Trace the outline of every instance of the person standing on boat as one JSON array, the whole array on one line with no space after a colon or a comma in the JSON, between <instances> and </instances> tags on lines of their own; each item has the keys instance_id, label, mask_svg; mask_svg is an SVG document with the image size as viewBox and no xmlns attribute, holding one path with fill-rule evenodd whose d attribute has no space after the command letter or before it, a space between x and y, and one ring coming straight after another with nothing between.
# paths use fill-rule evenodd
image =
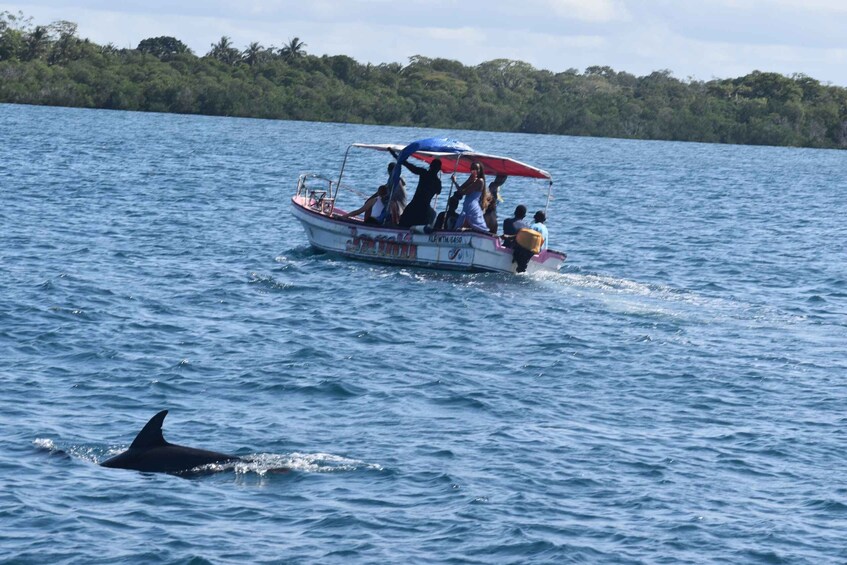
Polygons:
<instances>
[{"instance_id":1,"label":"person standing on boat","mask_svg":"<svg viewBox=\"0 0 847 565\"><path fill-rule=\"evenodd\" d=\"M389 196L387 214L384 219L387 225L398 225L407 205L406 184L405 180L400 176L398 184ZM388 176L390 181L396 163L390 162L387 167Z\"/></svg>"},{"instance_id":2,"label":"person standing on boat","mask_svg":"<svg viewBox=\"0 0 847 565\"><path fill-rule=\"evenodd\" d=\"M490 202L490 197L487 193L483 168L481 162L472 162L470 176L460 187L455 179L455 174L451 177L453 183L457 185L457 193L464 197L462 212L457 219L455 229L459 230L465 228L486 233L490 233L485 221L483 210L487 209Z\"/></svg>"},{"instance_id":3,"label":"person standing on boat","mask_svg":"<svg viewBox=\"0 0 847 565\"><path fill-rule=\"evenodd\" d=\"M548 229L545 224L546 219L546 215L544 211L538 210L534 216L534 222L529 228L542 234L543 240L540 249L544 250L548 249Z\"/></svg>"},{"instance_id":4,"label":"person standing on boat","mask_svg":"<svg viewBox=\"0 0 847 565\"><path fill-rule=\"evenodd\" d=\"M430 164L428 169L412 165L407 161L402 164L411 172L419 177L418 184L412 199L406 207L399 219L399 225L406 228L416 225L430 225L434 222L436 214L431 204L432 199L442 191L442 184L439 175L442 165L441 160L436 158ZM393 150L389 150L396 160L398 154Z\"/></svg>"},{"instance_id":5,"label":"person standing on boat","mask_svg":"<svg viewBox=\"0 0 847 565\"><path fill-rule=\"evenodd\" d=\"M514 213L514 217L504 220L503 225L503 245L511 248L514 243L514 238L520 229L529 228L529 225L524 220L527 211L526 206L521 204L516 207Z\"/></svg>"},{"instance_id":6,"label":"person standing on boat","mask_svg":"<svg viewBox=\"0 0 847 565\"><path fill-rule=\"evenodd\" d=\"M390 198L395 202L397 202L400 207L400 213L402 214L406 207L406 180L401 175L400 182L394 190L394 194ZM396 163L392 162L388 164L388 182L386 182L384 186L388 186L391 181L391 175L394 171L394 166Z\"/></svg>"},{"instance_id":7,"label":"person standing on boat","mask_svg":"<svg viewBox=\"0 0 847 565\"><path fill-rule=\"evenodd\" d=\"M500 200L499 191L501 187L508 177L502 174L498 174L489 186L490 203L484 211L484 218L489 231L496 235L498 229L497 214L496 209L497 211L498 200Z\"/></svg>"}]
</instances>

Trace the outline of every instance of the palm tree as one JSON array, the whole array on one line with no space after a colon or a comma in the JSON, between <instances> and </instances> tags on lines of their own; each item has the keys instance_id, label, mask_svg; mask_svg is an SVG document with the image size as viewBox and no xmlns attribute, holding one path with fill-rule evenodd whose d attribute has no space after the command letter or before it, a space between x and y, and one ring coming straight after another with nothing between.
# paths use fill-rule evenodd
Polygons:
<instances>
[{"instance_id":1,"label":"palm tree","mask_svg":"<svg viewBox=\"0 0 847 565\"><path fill-rule=\"evenodd\" d=\"M80 55L78 47L82 42L76 35L78 27L76 23L65 20L59 20L49 25L48 30L53 32L58 38L53 44L52 49L48 56L48 64L64 64Z\"/></svg>"},{"instance_id":2,"label":"palm tree","mask_svg":"<svg viewBox=\"0 0 847 565\"><path fill-rule=\"evenodd\" d=\"M49 30L44 26L36 26L28 35L26 39L26 43L25 60L29 61L40 58L47 50L50 38Z\"/></svg>"},{"instance_id":3,"label":"palm tree","mask_svg":"<svg viewBox=\"0 0 847 565\"><path fill-rule=\"evenodd\" d=\"M240 59L241 55L240 51L233 47L231 39L227 36L222 36L219 42L211 45L212 49L206 56L216 59L226 64L235 64Z\"/></svg>"},{"instance_id":4,"label":"palm tree","mask_svg":"<svg viewBox=\"0 0 847 565\"><path fill-rule=\"evenodd\" d=\"M251 67L260 61L263 53L263 47L257 42L251 42L242 54L242 60Z\"/></svg>"},{"instance_id":5,"label":"palm tree","mask_svg":"<svg viewBox=\"0 0 847 565\"><path fill-rule=\"evenodd\" d=\"M302 49L307 46L304 42L300 41L298 36L289 40L288 44L280 49L280 55L287 61L303 56L307 53Z\"/></svg>"}]
</instances>

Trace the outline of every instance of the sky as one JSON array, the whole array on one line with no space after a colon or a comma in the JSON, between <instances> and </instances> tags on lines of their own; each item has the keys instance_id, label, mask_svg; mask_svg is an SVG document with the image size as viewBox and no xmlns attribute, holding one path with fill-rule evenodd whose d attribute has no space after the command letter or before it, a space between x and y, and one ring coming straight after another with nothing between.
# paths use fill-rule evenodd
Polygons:
<instances>
[{"instance_id":1,"label":"sky","mask_svg":"<svg viewBox=\"0 0 847 565\"><path fill-rule=\"evenodd\" d=\"M144 38L166 35L180 39L200 56L208 52L212 43L227 35L239 49L256 40L264 46L280 47L296 36L306 43L305 52L316 55L349 55L361 63L408 63L410 56L443 57L471 65L499 58L518 60L555 72L600 65L642 76L657 70L670 70L676 78L702 80L739 77L754 70L786 74L802 73L826 83L847 87L847 0L425 0L165 0L40 0L16 3L0 0L0 11L22 12L38 25L66 19L79 24L79 35L98 43L134 48Z\"/></svg>"}]
</instances>

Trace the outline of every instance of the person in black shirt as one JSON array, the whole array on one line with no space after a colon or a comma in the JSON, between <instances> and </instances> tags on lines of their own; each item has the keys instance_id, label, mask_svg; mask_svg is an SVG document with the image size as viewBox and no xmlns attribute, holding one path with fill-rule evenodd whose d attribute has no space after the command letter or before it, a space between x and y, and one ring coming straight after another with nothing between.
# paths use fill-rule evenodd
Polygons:
<instances>
[{"instance_id":1,"label":"person in black shirt","mask_svg":"<svg viewBox=\"0 0 847 565\"><path fill-rule=\"evenodd\" d=\"M529 228L529 226L524 220L527 210L524 205L518 205L515 210L514 217L504 220L503 225L503 245L511 248L514 242L514 237L521 228Z\"/></svg>"},{"instance_id":2,"label":"person in black shirt","mask_svg":"<svg viewBox=\"0 0 847 565\"><path fill-rule=\"evenodd\" d=\"M408 170L420 178L414 195L400 217L399 226L404 227L410 227L416 225L429 225L433 223L436 214L431 204L433 197L441 193L442 187L441 179L438 177L442 164L440 159L433 159L427 170L407 162L402 163ZM392 155L397 159L397 152L391 151Z\"/></svg>"}]
</instances>

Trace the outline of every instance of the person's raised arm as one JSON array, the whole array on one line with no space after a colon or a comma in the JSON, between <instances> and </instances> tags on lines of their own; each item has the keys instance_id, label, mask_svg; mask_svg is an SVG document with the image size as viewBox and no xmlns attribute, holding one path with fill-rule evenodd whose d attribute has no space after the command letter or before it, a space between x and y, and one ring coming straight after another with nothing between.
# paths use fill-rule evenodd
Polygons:
<instances>
[{"instance_id":1,"label":"person's raised arm","mask_svg":"<svg viewBox=\"0 0 847 565\"><path fill-rule=\"evenodd\" d=\"M411 172L419 176L424 174L429 171L422 167L417 166L410 163L407 161L402 164Z\"/></svg>"},{"instance_id":2,"label":"person's raised arm","mask_svg":"<svg viewBox=\"0 0 847 565\"><path fill-rule=\"evenodd\" d=\"M427 172L427 169L411 164L408 160L403 162L403 166L404 166L411 172L419 176ZM396 160L398 159L398 155L395 150L389 148L389 151Z\"/></svg>"},{"instance_id":3,"label":"person's raised arm","mask_svg":"<svg viewBox=\"0 0 847 565\"><path fill-rule=\"evenodd\" d=\"M477 176L475 171L471 171L470 175L466 181L462 185L458 185L458 184L455 178L455 172L451 177L452 182L457 186L457 192L463 196L471 192L473 192L477 182Z\"/></svg>"}]
</instances>

